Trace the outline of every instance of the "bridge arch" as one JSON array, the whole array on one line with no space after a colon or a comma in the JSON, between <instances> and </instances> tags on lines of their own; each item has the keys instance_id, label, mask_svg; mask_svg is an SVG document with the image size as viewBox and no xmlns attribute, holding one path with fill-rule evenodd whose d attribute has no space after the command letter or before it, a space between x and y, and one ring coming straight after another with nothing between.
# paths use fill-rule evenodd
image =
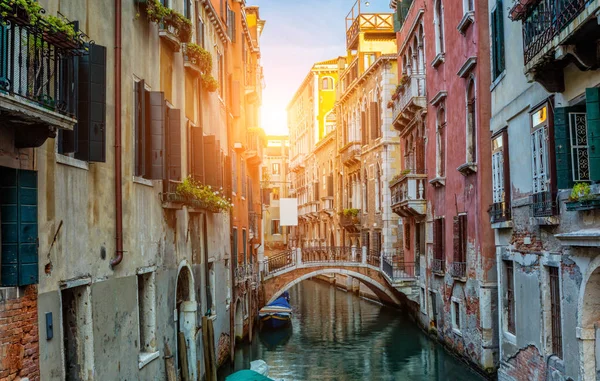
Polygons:
<instances>
[{"instance_id":1,"label":"bridge arch","mask_svg":"<svg viewBox=\"0 0 600 381\"><path fill-rule=\"evenodd\" d=\"M277 284L273 283L274 287L265 287L265 298L268 304L274 301L285 291L289 289L293 286L305 280L319 275L330 274L337 274L349 276L358 280L376 294L380 301L388 304L401 305L400 299L397 295L391 288L386 286L384 279L377 279L382 278L379 273L374 270L377 274L377 277L370 276L356 271L340 268L331 267L327 268L312 269L307 272L298 274L299 269L286 274L295 274L290 281L286 282L281 286L277 286ZM273 281L278 277L273 277L272 279L266 280L266 282Z\"/></svg>"}]
</instances>

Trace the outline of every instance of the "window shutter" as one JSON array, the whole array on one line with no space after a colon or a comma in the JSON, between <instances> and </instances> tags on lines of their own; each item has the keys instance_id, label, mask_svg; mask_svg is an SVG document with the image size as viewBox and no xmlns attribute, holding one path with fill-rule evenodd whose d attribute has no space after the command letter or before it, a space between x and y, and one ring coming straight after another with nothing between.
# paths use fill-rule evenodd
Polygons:
<instances>
[{"instance_id":1,"label":"window shutter","mask_svg":"<svg viewBox=\"0 0 600 381\"><path fill-rule=\"evenodd\" d=\"M147 139L147 159L146 168L150 170L148 178L158 180L166 179L165 158L165 106L164 93L152 91L147 93L148 97L149 116L148 117L148 131L149 143Z\"/></svg>"},{"instance_id":2,"label":"window shutter","mask_svg":"<svg viewBox=\"0 0 600 381\"><path fill-rule=\"evenodd\" d=\"M95 44L88 45L89 54L79 57L79 72L78 93L79 97L78 108L78 131L77 136L78 142L75 157L78 159L93 162L106 162L106 47Z\"/></svg>"},{"instance_id":3,"label":"window shutter","mask_svg":"<svg viewBox=\"0 0 600 381\"><path fill-rule=\"evenodd\" d=\"M226 154L224 161L225 168L224 173L225 191L225 195L226 193L227 197L231 198L232 194L232 185L231 160L231 156L227 155Z\"/></svg>"},{"instance_id":4,"label":"window shutter","mask_svg":"<svg viewBox=\"0 0 600 381\"><path fill-rule=\"evenodd\" d=\"M37 175L36 171L19 170L3 167L0 171L0 206L2 210L0 234L1 238L0 286L23 286L38 283L38 231L37 208Z\"/></svg>"},{"instance_id":5,"label":"window shutter","mask_svg":"<svg viewBox=\"0 0 600 381\"><path fill-rule=\"evenodd\" d=\"M329 197L333 197L334 195L334 180L333 175L329 175L328 177L327 175L327 196Z\"/></svg>"},{"instance_id":6,"label":"window shutter","mask_svg":"<svg viewBox=\"0 0 600 381\"><path fill-rule=\"evenodd\" d=\"M203 138L203 131L201 127L192 127L191 130L192 146L192 150L191 154L192 158L192 175L195 181L204 184L204 162L203 151L204 147Z\"/></svg>"},{"instance_id":7,"label":"window shutter","mask_svg":"<svg viewBox=\"0 0 600 381\"><path fill-rule=\"evenodd\" d=\"M206 185L216 186L216 152L215 148L216 144L215 135L204 136L204 163L205 173L204 173Z\"/></svg>"},{"instance_id":8,"label":"window shutter","mask_svg":"<svg viewBox=\"0 0 600 381\"><path fill-rule=\"evenodd\" d=\"M555 150L556 164L557 186L560 189L565 189L572 188L573 184L572 178L572 166L570 152L571 150L569 134L569 114L570 108L555 108L554 115L554 130Z\"/></svg>"},{"instance_id":9,"label":"window shutter","mask_svg":"<svg viewBox=\"0 0 600 381\"><path fill-rule=\"evenodd\" d=\"M367 126L366 114L363 110L363 112L361 112L361 124L362 144L365 145L368 143L367 135L368 137Z\"/></svg>"},{"instance_id":10,"label":"window shutter","mask_svg":"<svg viewBox=\"0 0 600 381\"><path fill-rule=\"evenodd\" d=\"M181 180L182 175L181 162L182 157L181 153L182 149L181 142L181 110L173 108L168 108L167 115L168 122L167 123L168 132L167 137L167 153L168 179L177 181Z\"/></svg>"},{"instance_id":11,"label":"window shutter","mask_svg":"<svg viewBox=\"0 0 600 381\"><path fill-rule=\"evenodd\" d=\"M600 88L586 88L586 106L587 128L587 133L589 152L590 174L590 180L595 181L600 180Z\"/></svg>"},{"instance_id":12,"label":"window shutter","mask_svg":"<svg viewBox=\"0 0 600 381\"><path fill-rule=\"evenodd\" d=\"M503 176L504 184L504 199L506 211L510 216L511 206L511 191L510 168L509 143L508 136L508 131L506 128L502 133L502 140L503 146L502 155Z\"/></svg>"},{"instance_id":13,"label":"window shutter","mask_svg":"<svg viewBox=\"0 0 600 381\"><path fill-rule=\"evenodd\" d=\"M145 158L146 152L146 99L145 81L141 80L135 83L135 141L135 172L136 176L146 176L146 162Z\"/></svg>"},{"instance_id":14,"label":"window shutter","mask_svg":"<svg viewBox=\"0 0 600 381\"><path fill-rule=\"evenodd\" d=\"M503 10L502 0L498 0L496 8L497 27L498 41L498 76L505 70L504 45Z\"/></svg>"},{"instance_id":15,"label":"window shutter","mask_svg":"<svg viewBox=\"0 0 600 381\"><path fill-rule=\"evenodd\" d=\"M453 251L454 255L453 262L461 262L460 257L461 259L461 230L460 219L458 215L453 218Z\"/></svg>"},{"instance_id":16,"label":"window shutter","mask_svg":"<svg viewBox=\"0 0 600 381\"><path fill-rule=\"evenodd\" d=\"M370 105L370 119L371 139L373 140L378 138L379 134L379 114L378 103L376 102L371 102Z\"/></svg>"},{"instance_id":17,"label":"window shutter","mask_svg":"<svg viewBox=\"0 0 600 381\"><path fill-rule=\"evenodd\" d=\"M220 188L223 186L222 179L223 178L222 169L223 165L222 164L222 154L220 148L220 140L215 140L215 159L216 165L215 169L216 173L215 178L215 187Z\"/></svg>"}]
</instances>

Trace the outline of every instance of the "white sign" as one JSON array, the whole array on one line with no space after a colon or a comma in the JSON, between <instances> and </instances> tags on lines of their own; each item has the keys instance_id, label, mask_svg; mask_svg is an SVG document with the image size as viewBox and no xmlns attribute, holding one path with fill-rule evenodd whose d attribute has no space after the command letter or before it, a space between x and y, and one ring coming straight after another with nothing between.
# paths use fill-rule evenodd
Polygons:
<instances>
[{"instance_id":1,"label":"white sign","mask_svg":"<svg viewBox=\"0 0 600 381\"><path fill-rule=\"evenodd\" d=\"M298 203L296 198L280 198L280 226L298 226Z\"/></svg>"}]
</instances>

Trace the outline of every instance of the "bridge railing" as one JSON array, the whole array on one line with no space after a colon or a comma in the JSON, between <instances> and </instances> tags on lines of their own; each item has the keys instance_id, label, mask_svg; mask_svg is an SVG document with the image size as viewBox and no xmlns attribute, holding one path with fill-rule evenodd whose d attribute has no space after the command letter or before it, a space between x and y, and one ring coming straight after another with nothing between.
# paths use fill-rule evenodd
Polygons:
<instances>
[{"instance_id":1,"label":"bridge railing","mask_svg":"<svg viewBox=\"0 0 600 381\"><path fill-rule=\"evenodd\" d=\"M398 281L416 279L415 262L405 262L404 260L400 260L396 257L388 256L382 256L382 270L393 282Z\"/></svg>"},{"instance_id":2,"label":"bridge railing","mask_svg":"<svg viewBox=\"0 0 600 381\"><path fill-rule=\"evenodd\" d=\"M325 262L329 263L334 262L360 262L360 254L355 250L354 256L350 247L324 246L322 247L311 247L302 249L301 257L303 263L320 263Z\"/></svg>"},{"instance_id":3,"label":"bridge railing","mask_svg":"<svg viewBox=\"0 0 600 381\"><path fill-rule=\"evenodd\" d=\"M367 264L378 268L381 266L381 254L379 251L373 250L368 250L367 253Z\"/></svg>"},{"instance_id":4,"label":"bridge railing","mask_svg":"<svg viewBox=\"0 0 600 381\"><path fill-rule=\"evenodd\" d=\"M265 274L269 275L282 270L288 268L292 267L296 265L296 254L295 250L288 250L269 256L266 261L265 268Z\"/></svg>"}]
</instances>

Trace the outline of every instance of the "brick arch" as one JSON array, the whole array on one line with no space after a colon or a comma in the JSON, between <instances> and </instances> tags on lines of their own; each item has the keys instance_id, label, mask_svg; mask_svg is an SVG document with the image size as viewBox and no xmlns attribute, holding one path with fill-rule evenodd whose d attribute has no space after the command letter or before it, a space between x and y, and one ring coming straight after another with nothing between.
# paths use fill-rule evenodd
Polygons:
<instances>
[{"instance_id":1,"label":"brick arch","mask_svg":"<svg viewBox=\"0 0 600 381\"><path fill-rule=\"evenodd\" d=\"M272 302L285 291L304 280L309 279L318 275L329 274L337 274L346 275L357 279L375 293L381 302L388 304L400 306L402 297L401 293L390 286L378 270L363 267L352 269L329 266L321 266L323 267L299 268L268 279L263 282L264 298L268 304Z\"/></svg>"}]
</instances>

